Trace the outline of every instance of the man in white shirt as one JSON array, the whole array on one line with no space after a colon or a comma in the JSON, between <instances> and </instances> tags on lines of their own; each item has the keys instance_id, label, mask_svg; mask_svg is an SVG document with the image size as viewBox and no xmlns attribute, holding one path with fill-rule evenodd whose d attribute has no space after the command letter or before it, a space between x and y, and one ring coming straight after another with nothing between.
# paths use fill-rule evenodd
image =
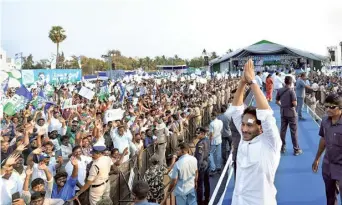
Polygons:
<instances>
[{"instance_id":1,"label":"man in white shirt","mask_svg":"<svg viewBox=\"0 0 342 205\"><path fill-rule=\"evenodd\" d=\"M197 204L196 191L198 177L198 173L197 160L193 155L189 155L190 148L188 144L184 143L181 143L178 145L179 149L178 153L179 159L175 164L171 172L171 181L168 190L167 197L172 190L176 198L176 205L193 205Z\"/></svg>"},{"instance_id":2,"label":"man in white shirt","mask_svg":"<svg viewBox=\"0 0 342 205\"><path fill-rule=\"evenodd\" d=\"M111 138L113 142L114 148L116 148L118 149L120 154L123 154L123 150L124 152L125 148L128 148L129 152L129 154L124 156L123 162L128 161L129 159L130 153L136 153L136 146L133 144L132 139L132 138L125 133L125 129L124 126L120 126L116 129L113 129L111 132Z\"/></svg>"},{"instance_id":3,"label":"man in white shirt","mask_svg":"<svg viewBox=\"0 0 342 205\"><path fill-rule=\"evenodd\" d=\"M274 185L275 174L279 164L280 158L280 151L282 143L280 139L279 133L273 113L264 95L257 84L255 78L253 61L249 60L246 64L244 70L244 75L241 79L232 104L228 111L228 115L232 116L235 125L242 137L239 146L237 154L237 166L236 181L232 201L232 205L276 205L276 189ZM251 107L244 109L243 98L246 84L250 85L255 98L257 108Z\"/></svg>"},{"instance_id":4,"label":"man in white shirt","mask_svg":"<svg viewBox=\"0 0 342 205\"><path fill-rule=\"evenodd\" d=\"M216 172L220 172L221 171L222 161L222 153L221 149L222 141L222 137L221 133L223 128L223 122L217 118L217 113L213 111L212 117L212 121L209 126L209 137L211 146L210 147L209 163L210 173L211 176L215 174Z\"/></svg>"},{"instance_id":5,"label":"man in white shirt","mask_svg":"<svg viewBox=\"0 0 342 205\"><path fill-rule=\"evenodd\" d=\"M255 77L256 80L258 85L262 90L263 87L263 82L261 76L262 78L262 73L259 71L258 71L256 76Z\"/></svg>"},{"instance_id":6,"label":"man in white shirt","mask_svg":"<svg viewBox=\"0 0 342 205\"><path fill-rule=\"evenodd\" d=\"M281 76L279 72L276 72L276 74L274 78L274 89L276 92L277 93L279 89L283 88L283 83L284 85L283 79L282 81Z\"/></svg>"},{"instance_id":7,"label":"man in white shirt","mask_svg":"<svg viewBox=\"0 0 342 205\"><path fill-rule=\"evenodd\" d=\"M77 181L75 190L77 191L85 184L86 174L87 165L91 162L92 162L92 158L87 156L82 155L82 150L80 146L75 146L72 151L72 155L77 159L78 163L78 170ZM70 160L66 165L65 168L65 170L68 174L68 176L71 176L73 170L73 166Z\"/></svg>"},{"instance_id":8,"label":"man in white shirt","mask_svg":"<svg viewBox=\"0 0 342 205\"><path fill-rule=\"evenodd\" d=\"M18 173L13 172L13 166L12 164L8 166L9 167L3 170L6 170L0 178L1 198L1 204L6 205L11 205L12 203L12 195L16 193L19 193L21 196L23 186L23 182Z\"/></svg>"}]
</instances>

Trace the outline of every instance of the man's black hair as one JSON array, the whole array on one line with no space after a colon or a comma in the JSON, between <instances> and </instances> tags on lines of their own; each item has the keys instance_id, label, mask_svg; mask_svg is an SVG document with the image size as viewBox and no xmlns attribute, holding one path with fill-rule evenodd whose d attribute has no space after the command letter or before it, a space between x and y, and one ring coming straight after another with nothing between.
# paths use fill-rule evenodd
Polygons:
<instances>
[{"instance_id":1,"label":"man's black hair","mask_svg":"<svg viewBox=\"0 0 342 205\"><path fill-rule=\"evenodd\" d=\"M256 108L257 107L250 106L246 108L243 113L242 118L245 114L249 114L255 116L256 120L256 123L259 125L261 125L261 121L257 119Z\"/></svg>"},{"instance_id":2,"label":"man's black hair","mask_svg":"<svg viewBox=\"0 0 342 205\"><path fill-rule=\"evenodd\" d=\"M146 198L149 191L149 184L148 186L147 182L143 181L137 181L133 186L133 187L132 191L135 197L139 200L144 200Z\"/></svg>"},{"instance_id":3,"label":"man's black hair","mask_svg":"<svg viewBox=\"0 0 342 205\"><path fill-rule=\"evenodd\" d=\"M331 94L327 96L325 100L325 103L327 103L339 106L341 110L342 108L342 99L341 95L337 94Z\"/></svg>"},{"instance_id":4,"label":"man's black hair","mask_svg":"<svg viewBox=\"0 0 342 205\"><path fill-rule=\"evenodd\" d=\"M45 185L45 183L43 179L41 178L37 178L35 179L31 182L31 186L32 188L37 186L40 185Z\"/></svg>"}]
</instances>

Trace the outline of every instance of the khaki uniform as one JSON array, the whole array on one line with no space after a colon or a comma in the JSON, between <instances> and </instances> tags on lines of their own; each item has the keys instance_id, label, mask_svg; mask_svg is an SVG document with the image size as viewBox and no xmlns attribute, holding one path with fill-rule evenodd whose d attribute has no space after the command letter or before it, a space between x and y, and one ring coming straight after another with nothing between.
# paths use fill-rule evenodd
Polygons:
<instances>
[{"instance_id":1,"label":"khaki uniform","mask_svg":"<svg viewBox=\"0 0 342 205\"><path fill-rule=\"evenodd\" d=\"M88 179L89 180L93 181L93 182L90 188L89 196L89 200L91 205L96 205L100 200L104 198L109 198L110 200L110 191L109 174L110 170L113 163L111 159L112 158L110 158L106 156L101 156L100 158L93 162L92 166L90 169Z\"/></svg>"}]
</instances>

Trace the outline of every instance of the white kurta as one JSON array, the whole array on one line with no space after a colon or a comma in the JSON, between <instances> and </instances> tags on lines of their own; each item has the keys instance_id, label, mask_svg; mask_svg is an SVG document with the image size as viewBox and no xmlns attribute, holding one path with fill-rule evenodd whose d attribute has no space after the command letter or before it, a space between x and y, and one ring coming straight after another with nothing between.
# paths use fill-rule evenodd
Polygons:
<instances>
[{"instance_id":1,"label":"white kurta","mask_svg":"<svg viewBox=\"0 0 342 205\"><path fill-rule=\"evenodd\" d=\"M280 158L281 141L275 118L273 116L273 110L257 110L257 118L262 122L263 133L250 141L245 141L241 139L238 150L237 157L237 172L235 186L233 194L232 205L276 205L276 189L274 185L275 174L279 164ZM242 137L241 128L241 116L245 106L231 106L228 111L229 115L232 116L235 125Z\"/></svg>"}]
</instances>

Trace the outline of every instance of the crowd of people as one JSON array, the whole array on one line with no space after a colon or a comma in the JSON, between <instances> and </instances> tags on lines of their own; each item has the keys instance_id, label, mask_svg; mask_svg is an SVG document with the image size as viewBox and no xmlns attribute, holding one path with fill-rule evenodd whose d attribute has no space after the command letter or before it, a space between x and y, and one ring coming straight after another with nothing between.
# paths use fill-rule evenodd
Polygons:
<instances>
[{"instance_id":1,"label":"crowd of people","mask_svg":"<svg viewBox=\"0 0 342 205\"><path fill-rule=\"evenodd\" d=\"M205 79L201 77L177 76L161 79L156 76L149 78L133 78L117 81L110 80L72 84L65 84L55 87L52 95L42 95L46 85L40 84L26 88L29 92L23 97L31 99L15 115L5 115L1 127L1 175L0 182L2 204L105 204L112 204L110 175L119 173L120 166L152 146L153 151L149 166L140 180L135 182L130 190L137 204L164 203L173 191L177 204L208 204L210 197L210 177L220 173L231 151L234 155L235 183L232 204L236 205L255 204L276 204L274 180L281 154L286 152L286 130L290 127L294 155L298 156L303 153L298 143L297 128L298 120L305 120L302 114L302 108L305 101L315 111L317 106L323 106L329 116L323 118L320 132L321 140L312 171L316 171L322 151L326 150L325 160L332 164L339 164L338 159L327 157L339 150L340 142L335 136L340 136L341 94L341 78L337 76L329 76L313 71L297 75L291 70L286 72L279 70L271 74L260 71L255 73L252 61L248 61L241 76L237 78L223 76ZM339 180L338 165L330 171L324 163L323 177L326 184L328 205L335 203L337 186L332 184ZM281 127L279 132L269 104L274 100L280 106ZM242 103L248 86L254 94L256 107L247 107ZM191 125L196 131L191 138L196 140L194 149L185 138L186 129ZM19 89L7 88L5 94L7 98L22 94ZM206 107L210 118L210 124L203 126L202 111ZM95 95L90 97L80 93L85 88L92 90ZM165 174L169 175L171 181L166 192L164 184ZM340 125L330 131L326 131L331 123ZM317 93L325 95L321 101L316 100ZM40 103L36 103L39 97Z\"/></svg>"},{"instance_id":2,"label":"crowd of people","mask_svg":"<svg viewBox=\"0 0 342 205\"><path fill-rule=\"evenodd\" d=\"M62 204L67 203L100 204L104 201L111 202L109 174L117 174L118 167L140 153L149 146L155 146L154 153L150 159L151 165L144 174L143 182L139 182L142 187L147 183L150 191L141 194L136 200L160 203L168 196L164 194L164 174L169 173L173 183L169 187L174 193L179 204L186 203L185 195L193 194L193 200L206 204L209 200L208 190L201 200L194 192L203 189L204 180L208 181L207 176L219 173L228 156L231 146L231 136L227 122L228 118L223 117L232 96L231 93L236 87L237 80L227 76L199 82L196 78L172 76L178 80L148 78L137 81L133 77L129 80L85 82L74 84L65 84L54 87L54 92L41 98L46 85L35 85L25 88L30 92L23 97L31 99L13 116L5 114L1 125L1 170L2 178L0 179L2 204ZM190 146L184 139L184 133L190 122L197 131L194 137L199 139L194 159L190 155ZM199 174L195 186L184 188L179 183L187 177L196 177L175 170L189 166L197 173L197 168ZM208 106L208 112L213 121L208 128L201 127L201 110ZM7 99L21 94L14 88L7 88L4 93ZM90 99L79 94L84 86L96 94ZM210 135L212 148L206 144L201 146L206 135ZM73 103L65 108L65 102L70 99ZM170 153L166 153L166 147L171 147ZM108 116L114 110L116 116ZM188 154L191 163L186 163ZM170 161L167 160L168 154L172 156ZM40 103L36 103L36 98L40 98ZM132 193L137 184L133 184ZM185 165L179 165L183 160Z\"/></svg>"}]
</instances>

